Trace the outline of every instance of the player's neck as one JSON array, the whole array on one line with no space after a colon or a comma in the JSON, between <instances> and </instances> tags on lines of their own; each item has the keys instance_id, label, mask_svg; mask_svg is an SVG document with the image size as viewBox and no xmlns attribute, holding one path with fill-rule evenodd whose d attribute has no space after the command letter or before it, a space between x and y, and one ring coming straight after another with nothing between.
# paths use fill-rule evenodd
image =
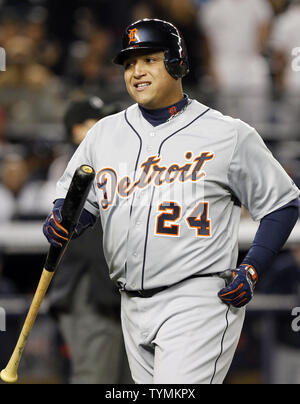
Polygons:
<instances>
[{"instance_id":1,"label":"player's neck","mask_svg":"<svg viewBox=\"0 0 300 404\"><path fill-rule=\"evenodd\" d=\"M139 105L139 107L143 116L151 125L156 126L157 126L164 123L174 116L175 115L176 115L186 107L189 102L189 97L185 94L184 95L183 99L182 99L176 103L163 108L155 109L147 109Z\"/></svg>"}]
</instances>

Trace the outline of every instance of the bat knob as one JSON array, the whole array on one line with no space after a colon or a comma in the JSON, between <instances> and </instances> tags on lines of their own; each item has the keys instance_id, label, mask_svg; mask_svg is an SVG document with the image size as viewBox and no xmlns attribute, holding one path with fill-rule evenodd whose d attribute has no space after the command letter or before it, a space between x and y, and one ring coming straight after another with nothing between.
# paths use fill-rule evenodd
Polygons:
<instances>
[{"instance_id":1,"label":"bat knob","mask_svg":"<svg viewBox=\"0 0 300 404\"><path fill-rule=\"evenodd\" d=\"M0 376L3 381L7 383L16 383L18 379L18 376L16 372L12 373L13 372L9 372L6 368L2 370Z\"/></svg>"},{"instance_id":2,"label":"bat knob","mask_svg":"<svg viewBox=\"0 0 300 404\"><path fill-rule=\"evenodd\" d=\"M82 165L80 168L84 173L89 174L93 174L94 172L93 168L87 165Z\"/></svg>"}]
</instances>

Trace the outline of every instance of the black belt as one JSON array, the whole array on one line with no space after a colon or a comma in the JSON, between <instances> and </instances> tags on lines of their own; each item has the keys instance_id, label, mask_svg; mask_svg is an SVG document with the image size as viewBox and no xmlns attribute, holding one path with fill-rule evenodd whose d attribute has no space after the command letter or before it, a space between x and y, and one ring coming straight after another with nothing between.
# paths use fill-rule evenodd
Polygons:
<instances>
[{"instance_id":1,"label":"black belt","mask_svg":"<svg viewBox=\"0 0 300 404\"><path fill-rule=\"evenodd\" d=\"M218 273L205 274L197 275L193 275L178 282L174 284L167 286L159 287L151 289L147 289L134 291L129 291L125 289L121 290L125 292L126 292L127 295L131 297L139 297L148 298L160 292L178 284L186 280L194 278L207 277L212 277L217 276L222 272L216 272Z\"/></svg>"}]
</instances>

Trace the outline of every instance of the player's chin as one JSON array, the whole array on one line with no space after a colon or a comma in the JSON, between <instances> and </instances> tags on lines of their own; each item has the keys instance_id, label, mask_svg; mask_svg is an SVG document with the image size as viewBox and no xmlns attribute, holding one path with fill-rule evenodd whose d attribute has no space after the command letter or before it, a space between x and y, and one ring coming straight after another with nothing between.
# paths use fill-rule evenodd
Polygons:
<instances>
[{"instance_id":1,"label":"player's chin","mask_svg":"<svg viewBox=\"0 0 300 404\"><path fill-rule=\"evenodd\" d=\"M133 88L130 92L131 97L139 104L143 106L147 107L147 105L151 104L152 98L153 98L152 94L148 91L147 90L141 91L136 90L138 89Z\"/></svg>"}]
</instances>

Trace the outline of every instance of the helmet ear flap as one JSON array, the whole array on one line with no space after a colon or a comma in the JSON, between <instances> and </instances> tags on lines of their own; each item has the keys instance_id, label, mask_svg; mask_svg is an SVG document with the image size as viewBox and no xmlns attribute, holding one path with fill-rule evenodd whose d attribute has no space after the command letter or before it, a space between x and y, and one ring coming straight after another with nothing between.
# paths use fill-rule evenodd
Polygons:
<instances>
[{"instance_id":1,"label":"helmet ear flap","mask_svg":"<svg viewBox=\"0 0 300 404\"><path fill-rule=\"evenodd\" d=\"M177 57L172 58L171 53L169 49L168 49L164 51L165 58L164 56L164 61L166 69L171 76L176 79L184 77L189 71L188 61Z\"/></svg>"}]
</instances>

